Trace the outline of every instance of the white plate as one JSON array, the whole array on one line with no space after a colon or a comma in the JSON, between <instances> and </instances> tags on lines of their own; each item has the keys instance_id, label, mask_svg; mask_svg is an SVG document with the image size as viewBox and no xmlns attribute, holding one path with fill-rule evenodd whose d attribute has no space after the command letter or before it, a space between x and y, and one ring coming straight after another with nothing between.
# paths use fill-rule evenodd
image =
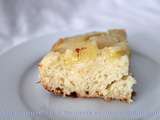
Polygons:
<instances>
[{"instance_id":1,"label":"white plate","mask_svg":"<svg viewBox=\"0 0 160 120\"><path fill-rule=\"evenodd\" d=\"M137 79L137 83L135 86L135 90L137 93L135 100L132 104L128 104L116 101L110 102L108 103L100 99L66 98L55 96L50 94L46 91L38 84L35 82L39 80L37 65L41 59L50 49L53 43L59 38L63 36L69 36L74 34L78 34L86 32L87 31L78 32L64 32L50 35L38 38L25 43L15 48L14 48L0 56L0 117L15 117L19 118L21 117L29 119L29 118L40 119L48 119L52 118L59 119L70 119L74 118L81 119L90 118L94 119L113 118L144 118L152 119L159 115L160 109L160 54L159 56L160 48L160 41L158 41L159 34L157 37L155 33L148 31L139 32L135 30L128 30L128 36L129 44L133 52L132 61L132 65L131 67L135 77ZM93 30L86 30L91 31Z\"/></svg>"}]
</instances>

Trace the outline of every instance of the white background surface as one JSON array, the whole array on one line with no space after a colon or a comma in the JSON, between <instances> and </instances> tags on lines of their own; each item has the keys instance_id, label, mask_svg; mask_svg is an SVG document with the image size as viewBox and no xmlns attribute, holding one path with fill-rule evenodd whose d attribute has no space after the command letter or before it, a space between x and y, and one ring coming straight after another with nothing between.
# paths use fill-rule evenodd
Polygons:
<instances>
[{"instance_id":1,"label":"white background surface","mask_svg":"<svg viewBox=\"0 0 160 120\"><path fill-rule=\"evenodd\" d=\"M143 31L146 29L153 29L158 31L160 26L160 0L0 0L0 53L4 52L12 47L32 38L42 36L46 34L63 31L80 30L91 28L99 27L106 28L111 28L115 27L118 28L122 27L128 29L136 27L139 31Z\"/></svg>"}]
</instances>

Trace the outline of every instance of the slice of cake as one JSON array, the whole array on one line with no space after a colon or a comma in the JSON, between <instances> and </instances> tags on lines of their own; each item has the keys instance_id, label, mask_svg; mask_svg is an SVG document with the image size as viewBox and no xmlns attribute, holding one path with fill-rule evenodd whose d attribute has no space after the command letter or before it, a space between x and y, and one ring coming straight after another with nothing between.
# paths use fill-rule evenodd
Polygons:
<instances>
[{"instance_id":1,"label":"slice of cake","mask_svg":"<svg viewBox=\"0 0 160 120\"><path fill-rule=\"evenodd\" d=\"M107 32L95 32L89 33L82 35L64 38L61 38L58 42L54 44L52 49L42 60L39 65L40 78L40 82L46 90L53 93L57 95L77 97L98 97L103 98L106 100L111 100L113 99L125 101L129 103L133 101L132 98L133 89L132 88L136 81L131 75L129 71L130 57L130 51L128 47L128 43L126 39L126 34L124 30L118 29L114 29Z\"/></svg>"}]
</instances>

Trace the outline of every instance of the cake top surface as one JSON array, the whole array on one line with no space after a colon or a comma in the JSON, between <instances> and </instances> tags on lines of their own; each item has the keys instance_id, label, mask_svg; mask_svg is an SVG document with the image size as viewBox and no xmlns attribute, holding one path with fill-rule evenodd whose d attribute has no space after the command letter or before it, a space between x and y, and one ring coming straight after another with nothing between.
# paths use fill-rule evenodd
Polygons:
<instances>
[{"instance_id":1,"label":"cake top surface","mask_svg":"<svg viewBox=\"0 0 160 120\"><path fill-rule=\"evenodd\" d=\"M93 32L82 35L75 36L71 37L61 38L58 42L53 45L52 50L54 52L56 52L60 54L63 59L64 57L65 61L69 61L72 63L74 62L72 61L77 61L88 60L93 59L100 55L104 54L109 58L118 58L125 55L129 55L130 54L127 41L126 38L126 34L125 30L119 29L115 29L105 32Z\"/></svg>"},{"instance_id":2,"label":"cake top surface","mask_svg":"<svg viewBox=\"0 0 160 120\"><path fill-rule=\"evenodd\" d=\"M110 30L106 32L93 32L82 35L73 36L71 37L61 38L53 47L53 51L56 51L63 52L67 49L71 49L73 50L77 48L81 48L89 45L95 45L99 48L97 49L101 49L105 47L109 47L117 45L120 43L124 43L128 42L126 40L126 34L125 30L121 29L117 29L113 30Z\"/></svg>"}]
</instances>

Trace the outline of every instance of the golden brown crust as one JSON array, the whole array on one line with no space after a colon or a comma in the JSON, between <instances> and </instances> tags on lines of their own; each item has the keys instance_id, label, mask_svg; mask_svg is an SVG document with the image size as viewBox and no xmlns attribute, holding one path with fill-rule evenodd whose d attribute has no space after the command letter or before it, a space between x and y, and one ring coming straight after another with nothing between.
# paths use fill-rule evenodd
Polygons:
<instances>
[{"instance_id":1,"label":"golden brown crust","mask_svg":"<svg viewBox=\"0 0 160 120\"><path fill-rule=\"evenodd\" d=\"M69 94L65 94L63 90L63 88L58 88L60 87L56 88L52 88L47 85L42 84L43 88L47 90L49 92L55 95L60 96L68 97L77 98L101 98L108 102L115 100L118 100L124 102L130 103L129 99L130 101L130 98L128 97L118 98L106 97L104 98L103 96L93 95L86 94L82 95L78 93L75 92L77 91L74 91ZM132 98L136 95L136 93L134 90L131 95L131 99Z\"/></svg>"},{"instance_id":2,"label":"golden brown crust","mask_svg":"<svg viewBox=\"0 0 160 120\"><path fill-rule=\"evenodd\" d=\"M63 43L64 43L65 39L64 41L64 38L60 38L52 47L52 51L57 52L59 50L59 46Z\"/></svg>"}]
</instances>

